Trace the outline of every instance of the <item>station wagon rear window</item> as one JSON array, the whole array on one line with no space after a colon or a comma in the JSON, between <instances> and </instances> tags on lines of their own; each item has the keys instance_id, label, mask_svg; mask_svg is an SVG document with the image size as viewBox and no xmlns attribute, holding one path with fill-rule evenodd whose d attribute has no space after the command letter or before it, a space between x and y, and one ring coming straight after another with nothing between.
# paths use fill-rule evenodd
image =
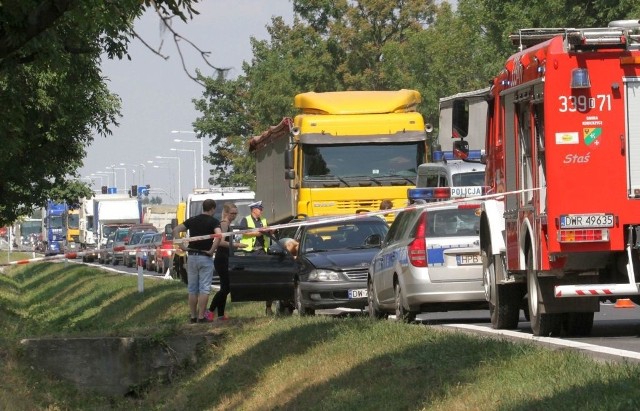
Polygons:
<instances>
[{"instance_id":1,"label":"station wagon rear window","mask_svg":"<svg viewBox=\"0 0 640 411\"><path fill-rule=\"evenodd\" d=\"M457 208L455 209L431 210L427 212L427 238L432 237L445 237L466 236L479 235L479 230L480 218L476 208Z\"/></svg>"}]
</instances>

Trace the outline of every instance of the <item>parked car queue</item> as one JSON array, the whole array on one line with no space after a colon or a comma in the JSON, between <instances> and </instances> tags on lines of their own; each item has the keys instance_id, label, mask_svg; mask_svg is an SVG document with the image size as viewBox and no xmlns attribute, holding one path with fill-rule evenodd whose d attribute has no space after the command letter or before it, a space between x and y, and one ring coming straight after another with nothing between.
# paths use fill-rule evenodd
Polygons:
<instances>
[{"instance_id":1,"label":"parked car queue","mask_svg":"<svg viewBox=\"0 0 640 411\"><path fill-rule=\"evenodd\" d=\"M372 318L384 318L393 314L398 321L412 322L419 313L487 308L483 285L483 271L479 248L479 204L465 202L441 207L435 202L427 207L407 209L398 213L390 228L384 219L373 216L338 222L317 223L318 218L300 220L300 226L286 230L274 237L266 255L248 255L239 250L232 250L230 258L231 301L277 301L276 310L280 315L288 315L296 311L301 315L314 315L317 309L345 307L366 310ZM99 263L117 265L121 262L130 267L138 263L149 271L165 272L171 267L174 248L170 232L158 233L154 230L130 233L121 238L120 229L112 233L99 257ZM450 187L409 189L410 202L446 200L451 197ZM292 237L299 245L296 255L291 254L278 240ZM128 249L119 253L113 249L119 245L141 245L138 249Z\"/></svg>"},{"instance_id":2,"label":"parked car queue","mask_svg":"<svg viewBox=\"0 0 640 411\"><path fill-rule=\"evenodd\" d=\"M149 224L141 224L128 227L120 227L109 235L105 247L101 248L98 254L98 263L116 266L121 264L127 267L141 266L148 271L155 271L159 273L166 273L171 268L174 249L172 232L166 228L164 232L158 232L157 228Z\"/></svg>"}]
</instances>

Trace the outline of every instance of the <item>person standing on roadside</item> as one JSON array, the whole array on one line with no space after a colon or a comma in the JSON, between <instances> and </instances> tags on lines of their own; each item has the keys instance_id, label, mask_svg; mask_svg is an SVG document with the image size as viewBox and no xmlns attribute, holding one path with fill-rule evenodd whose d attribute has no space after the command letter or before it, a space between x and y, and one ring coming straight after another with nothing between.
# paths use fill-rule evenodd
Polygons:
<instances>
[{"instance_id":1,"label":"person standing on roadside","mask_svg":"<svg viewBox=\"0 0 640 411\"><path fill-rule=\"evenodd\" d=\"M186 250L188 254L187 267L187 273L188 303L190 311L190 317L192 323L209 321L205 315L213 277L213 266L214 238L189 242ZM186 220L173 229L173 238L179 238L179 234L188 230L190 237L202 236L213 234L221 234L220 222L213 217L216 207L215 200L208 199L203 202L202 213Z\"/></svg>"},{"instance_id":2,"label":"person standing on roadside","mask_svg":"<svg viewBox=\"0 0 640 411\"><path fill-rule=\"evenodd\" d=\"M238 248L245 248L246 244L233 242L233 236L215 238L213 246L215 250L214 267L220 279L220 288L213 297L209 309L211 315L210 320L213 320L217 310L218 320L225 321L229 319L225 314L227 297L230 291L229 270L229 256L230 246ZM237 207L234 203L228 202L223 205L222 218L220 225L222 233L227 233L231 231L230 227L232 222L236 217L238 213Z\"/></svg>"},{"instance_id":3,"label":"person standing on roadside","mask_svg":"<svg viewBox=\"0 0 640 411\"><path fill-rule=\"evenodd\" d=\"M245 244L244 251L257 255L266 253L270 244L270 238L265 230L260 230L260 228L267 227L267 221L262 215L263 206L262 205L262 201L257 201L249 204L250 214L241 220L239 226L240 230L254 230L243 234L240 243ZM272 301L266 301L265 313L269 315L273 314L272 305Z\"/></svg>"}]
</instances>

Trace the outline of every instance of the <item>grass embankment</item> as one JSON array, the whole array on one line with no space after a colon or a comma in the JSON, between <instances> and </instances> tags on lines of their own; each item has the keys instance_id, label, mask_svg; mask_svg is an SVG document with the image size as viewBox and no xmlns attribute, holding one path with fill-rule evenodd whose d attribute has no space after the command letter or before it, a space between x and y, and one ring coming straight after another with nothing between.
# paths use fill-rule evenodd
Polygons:
<instances>
[{"instance_id":1,"label":"grass embankment","mask_svg":"<svg viewBox=\"0 0 640 411\"><path fill-rule=\"evenodd\" d=\"M222 325L187 325L186 290L180 282L145 280L145 293L138 293L136 277L118 275L80 265L41 263L12 268L0 276L0 409L25 410L128 409L187 410L254 410L277 409L312 410L537 410L545 409L618 410L640 409L640 366L599 363L569 351L550 351L530 345L479 338L422 326L370 320L365 317L346 318L312 317L265 318L261 303L230 303L228 313L234 320ZM224 332L222 342L206 348L199 365L182 371L170 384L153 384L137 398L107 398L77 391L70 385L32 370L20 361L19 339L39 336L121 335L130 336L206 332L213 329Z\"/></svg>"}]
</instances>

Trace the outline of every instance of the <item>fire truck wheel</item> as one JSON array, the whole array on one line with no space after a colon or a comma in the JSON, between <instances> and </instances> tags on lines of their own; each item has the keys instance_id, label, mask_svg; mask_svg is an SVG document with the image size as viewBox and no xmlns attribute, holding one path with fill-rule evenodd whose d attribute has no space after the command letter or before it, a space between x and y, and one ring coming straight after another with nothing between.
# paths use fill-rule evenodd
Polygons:
<instances>
[{"instance_id":1,"label":"fire truck wheel","mask_svg":"<svg viewBox=\"0 0 640 411\"><path fill-rule=\"evenodd\" d=\"M535 336L555 336L559 335L562 328L562 318L563 314L549 313L542 313L541 310L542 307L540 286L536 272L533 268L533 253L530 248L527 254L527 283L530 323L532 331Z\"/></svg>"},{"instance_id":2,"label":"fire truck wheel","mask_svg":"<svg viewBox=\"0 0 640 411\"><path fill-rule=\"evenodd\" d=\"M564 325L567 336L572 337L588 336L591 332L593 326L594 312L571 312L566 314L565 313L565 318Z\"/></svg>"},{"instance_id":3,"label":"fire truck wheel","mask_svg":"<svg viewBox=\"0 0 640 411\"><path fill-rule=\"evenodd\" d=\"M513 286L497 285L497 277L504 278L502 271L504 267L501 256L493 256L490 248L482 251L482 256L484 276L485 297L489 305L492 327L495 329L514 329L518 327L519 311L520 290Z\"/></svg>"},{"instance_id":4,"label":"fire truck wheel","mask_svg":"<svg viewBox=\"0 0 640 411\"><path fill-rule=\"evenodd\" d=\"M396 321L401 322L410 323L414 321L417 314L408 310L404 307L403 302L404 298L402 289L400 284L396 283L395 288L395 309Z\"/></svg>"}]
</instances>

